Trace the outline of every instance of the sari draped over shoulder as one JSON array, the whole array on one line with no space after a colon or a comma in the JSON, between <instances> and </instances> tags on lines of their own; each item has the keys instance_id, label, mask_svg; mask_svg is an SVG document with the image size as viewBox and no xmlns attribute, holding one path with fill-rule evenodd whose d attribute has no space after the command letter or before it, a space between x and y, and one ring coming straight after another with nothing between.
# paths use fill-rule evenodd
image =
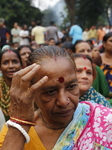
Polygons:
<instances>
[{"instance_id":1,"label":"sari draped over shoulder","mask_svg":"<svg viewBox=\"0 0 112 150\"><path fill-rule=\"evenodd\" d=\"M92 150L112 150L112 109L107 108L102 105L100 105L93 103L85 101L78 105L78 107L75 113L72 121L65 130L60 137L53 149L54 150L87 150L85 149Z\"/></svg>"},{"instance_id":2,"label":"sari draped over shoulder","mask_svg":"<svg viewBox=\"0 0 112 150\"><path fill-rule=\"evenodd\" d=\"M111 108L111 106L109 102L104 96L99 93L92 87L90 87L90 88L86 93L81 96L80 97L80 102L83 101L94 101L96 103L103 105L103 106Z\"/></svg>"}]
</instances>

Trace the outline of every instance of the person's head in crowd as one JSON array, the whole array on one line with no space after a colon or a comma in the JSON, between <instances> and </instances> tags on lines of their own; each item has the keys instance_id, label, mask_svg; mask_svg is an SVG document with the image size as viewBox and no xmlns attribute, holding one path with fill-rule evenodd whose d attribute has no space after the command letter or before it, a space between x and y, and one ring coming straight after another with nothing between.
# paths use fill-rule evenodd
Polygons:
<instances>
[{"instance_id":1,"label":"person's head in crowd","mask_svg":"<svg viewBox=\"0 0 112 150\"><path fill-rule=\"evenodd\" d=\"M19 46L17 50L19 52L22 62L22 67L25 68L27 66L28 62L28 58L31 53L32 53L32 48L31 50L30 46L26 45L21 45L23 46Z\"/></svg>"},{"instance_id":2,"label":"person's head in crowd","mask_svg":"<svg viewBox=\"0 0 112 150\"><path fill-rule=\"evenodd\" d=\"M90 39L85 41L90 45L91 49L94 45L92 40Z\"/></svg>"},{"instance_id":3,"label":"person's head in crowd","mask_svg":"<svg viewBox=\"0 0 112 150\"><path fill-rule=\"evenodd\" d=\"M77 54L73 54L71 55L76 65L76 70L78 71L76 71L78 82L78 84L80 92L80 96L87 92L92 85L93 82L96 76L96 72L93 65L91 57L87 56L89 55Z\"/></svg>"},{"instance_id":4,"label":"person's head in crowd","mask_svg":"<svg viewBox=\"0 0 112 150\"><path fill-rule=\"evenodd\" d=\"M18 23L16 21L13 26L13 27L17 29L18 27Z\"/></svg>"},{"instance_id":5,"label":"person's head in crowd","mask_svg":"<svg viewBox=\"0 0 112 150\"><path fill-rule=\"evenodd\" d=\"M77 40L73 46L73 49L74 53L79 53L87 55L91 57L92 57L92 54L90 45L85 41L81 40Z\"/></svg>"},{"instance_id":6,"label":"person's head in crowd","mask_svg":"<svg viewBox=\"0 0 112 150\"><path fill-rule=\"evenodd\" d=\"M62 47L62 43L63 42L59 41L55 43L56 46L61 47Z\"/></svg>"},{"instance_id":7,"label":"person's head in crowd","mask_svg":"<svg viewBox=\"0 0 112 150\"><path fill-rule=\"evenodd\" d=\"M3 28L4 26L4 19L2 18L0 18L0 28Z\"/></svg>"},{"instance_id":8,"label":"person's head in crowd","mask_svg":"<svg viewBox=\"0 0 112 150\"><path fill-rule=\"evenodd\" d=\"M62 48L63 48L70 54L74 53L73 52L73 46L71 42L67 41L62 44Z\"/></svg>"},{"instance_id":9,"label":"person's head in crowd","mask_svg":"<svg viewBox=\"0 0 112 150\"><path fill-rule=\"evenodd\" d=\"M34 27L36 26L36 22L34 21L35 20L31 21L31 26Z\"/></svg>"},{"instance_id":10,"label":"person's head in crowd","mask_svg":"<svg viewBox=\"0 0 112 150\"><path fill-rule=\"evenodd\" d=\"M21 57L20 56L18 52L18 51L11 49L7 50L3 50L1 53L0 51L0 70L2 71L3 77L6 82L9 86L11 85L11 81L14 73L21 69L22 65Z\"/></svg>"},{"instance_id":11,"label":"person's head in crowd","mask_svg":"<svg viewBox=\"0 0 112 150\"><path fill-rule=\"evenodd\" d=\"M9 50L13 48L9 45L5 45L2 47L2 51L7 50Z\"/></svg>"},{"instance_id":12,"label":"person's head in crowd","mask_svg":"<svg viewBox=\"0 0 112 150\"><path fill-rule=\"evenodd\" d=\"M48 45L55 45L55 39L54 38L50 38L48 41Z\"/></svg>"},{"instance_id":13,"label":"person's head in crowd","mask_svg":"<svg viewBox=\"0 0 112 150\"><path fill-rule=\"evenodd\" d=\"M112 32L110 32L106 34L105 35L103 38L103 45L104 51L106 51L110 53L112 53Z\"/></svg>"},{"instance_id":14,"label":"person's head in crowd","mask_svg":"<svg viewBox=\"0 0 112 150\"><path fill-rule=\"evenodd\" d=\"M18 49L19 45L19 43L18 42L14 42L13 44L12 42L12 48L16 50Z\"/></svg>"},{"instance_id":15,"label":"person's head in crowd","mask_svg":"<svg viewBox=\"0 0 112 150\"><path fill-rule=\"evenodd\" d=\"M48 46L48 44L44 43L43 44L39 44L39 47Z\"/></svg>"},{"instance_id":16,"label":"person's head in crowd","mask_svg":"<svg viewBox=\"0 0 112 150\"><path fill-rule=\"evenodd\" d=\"M55 22L54 21L50 21L50 25L55 25Z\"/></svg>"},{"instance_id":17,"label":"person's head in crowd","mask_svg":"<svg viewBox=\"0 0 112 150\"><path fill-rule=\"evenodd\" d=\"M91 50L92 52L92 59L93 59L99 56L100 52L100 50L99 46L93 46Z\"/></svg>"},{"instance_id":18,"label":"person's head in crowd","mask_svg":"<svg viewBox=\"0 0 112 150\"><path fill-rule=\"evenodd\" d=\"M23 30L27 30L28 28L28 27L25 23L22 27Z\"/></svg>"},{"instance_id":19,"label":"person's head in crowd","mask_svg":"<svg viewBox=\"0 0 112 150\"><path fill-rule=\"evenodd\" d=\"M40 46L34 41L31 41L30 45L31 49L35 50L36 49Z\"/></svg>"},{"instance_id":20,"label":"person's head in crowd","mask_svg":"<svg viewBox=\"0 0 112 150\"><path fill-rule=\"evenodd\" d=\"M41 21L39 20L37 20L37 25L40 26L41 26Z\"/></svg>"}]
</instances>

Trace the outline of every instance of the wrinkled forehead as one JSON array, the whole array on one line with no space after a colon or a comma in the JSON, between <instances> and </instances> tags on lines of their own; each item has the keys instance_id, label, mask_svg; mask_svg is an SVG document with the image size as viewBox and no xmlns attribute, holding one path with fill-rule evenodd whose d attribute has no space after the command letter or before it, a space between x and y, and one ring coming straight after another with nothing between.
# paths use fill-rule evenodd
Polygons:
<instances>
[{"instance_id":1,"label":"wrinkled forehead","mask_svg":"<svg viewBox=\"0 0 112 150\"><path fill-rule=\"evenodd\" d=\"M75 77L75 72L76 70L74 62L71 61L71 60L63 58L53 58L55 59L44 60L41 65L41 67L38 73L38 77L36 77L37 80L37 78L39 79L43 77L44 76L48 76L49 79L54 79L56 80L57 78L60 83L65 81L65 77L66 79L68 75L69 77L72 73Z\"/></svg>"}]
</instances>

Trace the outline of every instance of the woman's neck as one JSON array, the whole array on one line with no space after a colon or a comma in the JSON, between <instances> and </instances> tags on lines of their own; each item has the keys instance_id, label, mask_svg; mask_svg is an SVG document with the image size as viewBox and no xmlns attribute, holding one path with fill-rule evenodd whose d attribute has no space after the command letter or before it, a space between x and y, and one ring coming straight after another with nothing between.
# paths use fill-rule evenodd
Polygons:
<instances>
[{"instance_id":1,"label":"woman's neck","mask_svg":"<svg viewBox=\"0 0 112 150\"><path fill-rule=\"evenodd\" d=\"M112 65L112 53L107 52L103 52L105 53L102 53L101 58L102 56L102 61L103 63L108 65Z\"/></svg>"},{"instance_id":2,"label":"woman's neck","mask_svg":"<svg viewBox=\"0 0 112 150\"><path fill-rule=\"evenodd\" d=\"M10 88L11 86L12 78L7 79L7 78L4 77L4 79L6 83Z\"/></svg>"}]
</instances>

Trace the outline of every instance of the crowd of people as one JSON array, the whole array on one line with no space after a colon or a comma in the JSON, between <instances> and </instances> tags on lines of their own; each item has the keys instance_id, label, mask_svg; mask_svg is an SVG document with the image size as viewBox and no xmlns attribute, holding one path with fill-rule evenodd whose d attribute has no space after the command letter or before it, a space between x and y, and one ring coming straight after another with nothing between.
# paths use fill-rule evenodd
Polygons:
<instances>
[{"instance_id":1,"label":"crowd of people","mask_svg":"<svg viewBox=\"0 0 112 150\"><path fill-rule=\"evenodd\" d=\"M104 27L100 26L97 30L95 26L93 26L89 29L82 30L80 26L76 24L72 25L68 30L59 31L58 28L52 20L48 27L43 27L40 21L32 21L29 27L24 24L21 28L16 21L10 31L9 31L4 23L4 19L0 19L0 34L1 38L0 45L1 49L0 54L0 149L3 150L33 150L98 150L112 150L112 71L112 31L108 26Z\"/></svg>"}]
</instances>

